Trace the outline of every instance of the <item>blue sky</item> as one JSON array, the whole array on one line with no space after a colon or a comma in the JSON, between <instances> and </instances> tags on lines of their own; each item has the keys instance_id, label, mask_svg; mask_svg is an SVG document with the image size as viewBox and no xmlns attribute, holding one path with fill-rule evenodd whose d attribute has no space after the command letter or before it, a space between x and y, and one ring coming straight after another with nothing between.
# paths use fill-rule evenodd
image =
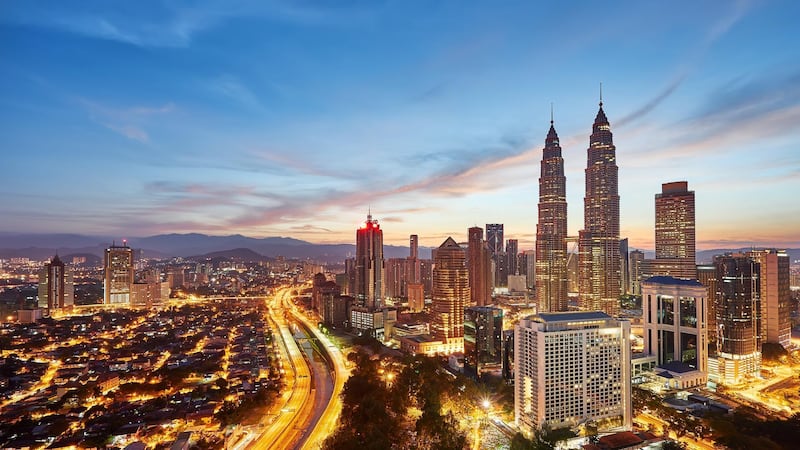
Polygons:
<instances>
[{"instance_id":1,"label":"blue sky","mask_svg":"<svg viewBox=\"0 0 800 450\"><path fill-rule=\"evenodd\" d=\"M0 189L0 231L92 233L125 237L172 232L290 236L315 242L351 242L369 207L381 222L387 243L405 244L409 234L419 233L422 245L438 245L448 234L465 241L468 226L504 222L507 237L520 239L523 249L534 245L539 166L552 101L566 165L570 234L581 229L586 149L602 81L605 110L612 124L620 173L622 232L636 248L653 247L654 195L664 181L687 180L696 194L698 247L714 248L744 245L800 246L800 39L798 2L560 2L268 1L118 2L98 1L64 2L7 1L0 4L0 146L4 167Z\"/></svg>"}]
</instances>

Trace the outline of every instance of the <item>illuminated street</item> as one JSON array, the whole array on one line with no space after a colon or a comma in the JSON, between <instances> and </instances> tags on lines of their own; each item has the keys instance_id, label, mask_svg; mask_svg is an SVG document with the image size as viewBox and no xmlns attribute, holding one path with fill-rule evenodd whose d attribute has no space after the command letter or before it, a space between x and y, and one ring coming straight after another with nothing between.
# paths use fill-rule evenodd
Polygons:
<instances>
[{"instance_id":1,"label":"illuminated street","mask_svg":"<svg viewBox=\"0 0 800 450\"><path fill-rule=\"evenodd\" d=\"M292 288L287 287L279 290L269 301L269 312L271 320L280 334L279 352L285 373L285 382L288 389L283 395L281 404L276 416L267 417L260 424L266 428L253 441L249 448L263 449L318 448L334 427L341 407L339 396L344 383L346 371L341 353L314 325L291 305L290 300ZM318 361L309 365L309 360L316 360L316 354L305 355L295 338L303 340L303 345L310 354L312 347L311 340L312 336L329 352L336 364L334 368L335 382L330 386L330 373L327 367ZM290 313L292 320L300 321L313 335L308 337L301 327L295 327L288 318ZM293 336L292 329L298 330Z\"/></svg>"}]
</instances>

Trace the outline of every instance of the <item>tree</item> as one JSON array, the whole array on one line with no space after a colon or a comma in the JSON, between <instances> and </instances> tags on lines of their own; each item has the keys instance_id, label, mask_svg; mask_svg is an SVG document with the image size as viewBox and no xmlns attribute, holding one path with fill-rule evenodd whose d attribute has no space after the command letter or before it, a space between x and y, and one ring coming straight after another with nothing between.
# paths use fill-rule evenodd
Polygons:
<instances>
[{"instance_id":1,"label":"tree","mask_svg":"<svg viewBox=\"0 0 800 450\"><path fill-rule=\"evenodd\" d=\"M663 441L661 449L664 450L686 450L687 448L687 444L683 442L673 441L674 440L669 440L664 442Z\"/></svg>"}]
</instances>

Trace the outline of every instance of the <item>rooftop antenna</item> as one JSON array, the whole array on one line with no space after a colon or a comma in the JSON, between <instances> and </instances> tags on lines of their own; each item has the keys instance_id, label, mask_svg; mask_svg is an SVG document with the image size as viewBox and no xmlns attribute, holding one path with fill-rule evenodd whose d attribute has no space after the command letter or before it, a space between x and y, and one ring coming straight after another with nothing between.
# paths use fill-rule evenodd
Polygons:
<instances>
[{"instance_id":1,"label":"rooftop antenna","mask_svg":"<svg viewBox=\"0 0 800 450\"><path fill-rule=\"evenodd\" d=\"M551 102L551 125L555 124L554 123L554 109L553 102Z\"/></svg>"},{"instance_id":2,"label":"rooftop antenna","mask_svg":"<svg viewBox=\"0 0 800 450\"><path fill-rule=\"evenodd\" d=\"M602 93L602 82L600 82L600 100L599 104L601 108L603 106Z\"/></svg>"}]
</instances>

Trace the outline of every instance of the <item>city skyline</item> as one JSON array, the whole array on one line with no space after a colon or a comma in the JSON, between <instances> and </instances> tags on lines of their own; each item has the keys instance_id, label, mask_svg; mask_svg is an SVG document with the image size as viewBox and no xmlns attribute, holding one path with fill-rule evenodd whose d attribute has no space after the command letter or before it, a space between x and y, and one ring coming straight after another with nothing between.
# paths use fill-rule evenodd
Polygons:
<instances>
[{"instance_id":1,"label":"city skyline","mask_svg":"<svg viewBox=\"0 0 800 450\"><path fill-rule=\"evenodd\" d=\"M419 234L421 246L434 247L449 235L465 241L469 226L504 223L506 237L520 240L520 249L534 248L541 143L554 101L564 158L570 237L581 227L585 148L603 81L604 105L614 131L619 170L621 237L630 237L630 248L653 249L653 196L666 181L687 180L696 194L697 248L800 247L800 208L792 196L800 187L800 129L800 71L795 52L800 40L792 20L800 7L792 2L685 6L626 3L560 10L521 4L492 9L470 5L354 4L339 8L283 3L181 8L154 3L148 8L109 4L39 5L22 2L6 4L0 22L1 47L0 82L8 88L0 105L0 129L6 177L0 203L5 216L0 231L115 235L123 237L195 232L219 235L290 236L318 243L352 243L352 230L370 207L384 226L386 244L405 244L410 234Z\"/></svg>"}]
</instances>

